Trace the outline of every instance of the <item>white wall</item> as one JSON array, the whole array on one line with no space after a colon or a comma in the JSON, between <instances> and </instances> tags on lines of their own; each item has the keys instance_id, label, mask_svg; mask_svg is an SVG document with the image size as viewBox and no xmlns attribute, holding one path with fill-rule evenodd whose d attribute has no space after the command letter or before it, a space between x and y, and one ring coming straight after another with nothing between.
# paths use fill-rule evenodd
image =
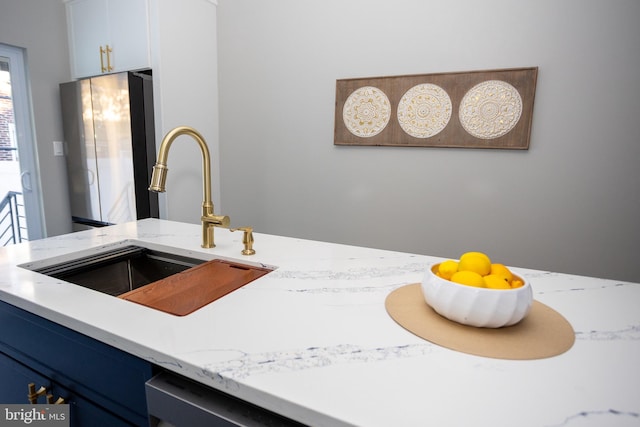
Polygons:
<instances>
[{"instance_id":1,"label":"white wall","mask_svg":"<svg viewBox=\"0 0 640 427\"><path fill-rule=\"evenodd\" d=\"M54 157L52 141L63 141L62 121L60 110L59 83L70 80L69 58L64 7L61 0L50 1L34 0L2 0L0 7L0 42L26 49L26 58L30 83L34 121L35 141L39 167L40 183L32 183L41 188L45 213L45 224L47 237L71 232L71 225L67 187L66 166L64 157Z\"/></svg>"},{"instance_id":2,"label":"white wall","mask_svg":"<svg viewBox=\"0 0 640 427\"><path fill-rule=\"evenodd\" d=\"M640 2L633 0L542 0L433 1L415 0L336 0L314 1L286 0L220 0L218 13L222 211L231 217L232 225L253 225L257 231L455 258L466 250L482 250L505 264L603 277L640 281L640 174L639 170L640 68ZM427 148L343 147L333 146L335 79L521 67L539 66L530 149L524 151Z\"/></svg>"},{"instance_id":3,"label":"white wall","mask_svg":"<svg viewBox=\"0 0 640 427\"><path fill-rule=\"evenodd\" d=\"M154 74L154 89L156 144L159 150L162 139L169 131L178 126L190 126L199 131L205 139L211 155L213 176L212 183L213 200L216 213L220 212L220 193L218 137L218 93L216 19L216 2L209 0L152 0L150 6L152 67ZM188 136L181 136L172 144L168 158L167 192L160 197L161 217L183 222L200 223L203 189L202 155L198 144Z\"/></svg>"}]
</instances>

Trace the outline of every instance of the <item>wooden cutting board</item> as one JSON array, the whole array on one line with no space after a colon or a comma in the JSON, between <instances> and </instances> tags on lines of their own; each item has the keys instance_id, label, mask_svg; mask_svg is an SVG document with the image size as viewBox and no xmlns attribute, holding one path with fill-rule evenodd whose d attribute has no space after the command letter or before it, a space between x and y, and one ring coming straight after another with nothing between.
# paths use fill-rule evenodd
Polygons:
<instances>
[{"instance_id":1,"label":"wooden cutting board","mask_svg":"<svg viewBox=\"0 0 640 427\"><path fill-rule=\"evenodd\" d=\"M147 306L168 313L179 316L187 315L225 295L270 272L272 270L221 260L212 260L168 277L120 295L119 298Z\"/></svg>"}]
</instances>

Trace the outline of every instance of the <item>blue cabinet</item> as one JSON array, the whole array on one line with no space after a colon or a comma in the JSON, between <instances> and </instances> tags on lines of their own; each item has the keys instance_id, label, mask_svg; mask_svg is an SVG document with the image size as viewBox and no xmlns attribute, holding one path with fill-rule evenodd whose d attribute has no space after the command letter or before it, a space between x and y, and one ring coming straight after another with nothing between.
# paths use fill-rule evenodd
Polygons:
<instances>
[{"instance_id":1,"label":"blue cabinet","mask_svg":"<svg viewBox=\"0 0 640 427\"><path fill-rule=\"evenodd\" d=\"M145 393L145 382L155 374L153 365L122 351L57 324L0 301L0 390L0 403L27 403L28 383L35 383L36 387L44 386L55 398L62 397L70 406L72 426L99 425L109 426L132 425L149 426ZM44 397L37 403L45 403Z\"/></svg>"},{"instance_id":2,"label":"blue cabinet","mask_svg":"<svg viewBox=\"0 0 640 427\"><path fill-rule=\"evenodd\" d=\"M70 426L100 426L109 427L132 426L130 422L104 409L67 388L62 386L50 378L46 377L0 352L0 375L2 382L0 389L0 402L7 403L27 403L28 383L35 383L37 388L41 386L45 387L47 392L53 395L54 399L64 396L64 403L69 404ZM37 403L44 404L46 400L46 396L40 396Z\"/></svg>"}]
</instances>

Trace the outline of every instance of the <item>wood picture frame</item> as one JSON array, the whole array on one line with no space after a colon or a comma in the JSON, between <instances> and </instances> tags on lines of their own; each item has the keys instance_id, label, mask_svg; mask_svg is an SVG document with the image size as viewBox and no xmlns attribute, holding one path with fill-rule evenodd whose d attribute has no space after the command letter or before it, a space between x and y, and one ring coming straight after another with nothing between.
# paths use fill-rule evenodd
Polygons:
<instances>
[{"instance_id":1,"label":"wood picture frame","mask_svg":"<svg viewBox=\"0 0 640 427\"><path fill-rule=\"evenodd\" d=\"M341 79L336 81L334 145L482 148L513 149L527 150L529 146L538 67L506 69L365 78Z\"/></svg>"}]
</instances>

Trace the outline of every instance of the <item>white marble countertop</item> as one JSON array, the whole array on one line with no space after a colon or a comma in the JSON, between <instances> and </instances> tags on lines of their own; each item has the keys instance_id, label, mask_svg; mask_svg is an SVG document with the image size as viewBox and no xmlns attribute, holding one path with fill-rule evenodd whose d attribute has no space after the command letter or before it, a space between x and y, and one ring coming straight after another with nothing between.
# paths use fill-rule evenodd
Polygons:
<instances>
[{"instance_id":1,"label":"white marble countertop","mask_svg":"<svg viewBox=\"0 0 640 427\"><path fill-rule=\"evenodd\" d=\"M576 343L567 353L547 359L520 361L485 358L456 352L420 339L393 322L383 306L387 295L396 288L421 281L426 266L440 258L259 234L255 233L255 256L241 256L242 233L215 229L216 249L200 249L200 226L159 220L145 220L36 241L0 249L0 299L207 385L314 426L460 426L464 425L519 426L639 426L640 416L640 284L513 268L532 282L534 298L560 312L576 330ZM38 274L17 265L37 265L41 260L118 244L126 240L170 247L186 252L278 267L275 271L185 317L177 317Z\"/></svg>"}]
</instances>

